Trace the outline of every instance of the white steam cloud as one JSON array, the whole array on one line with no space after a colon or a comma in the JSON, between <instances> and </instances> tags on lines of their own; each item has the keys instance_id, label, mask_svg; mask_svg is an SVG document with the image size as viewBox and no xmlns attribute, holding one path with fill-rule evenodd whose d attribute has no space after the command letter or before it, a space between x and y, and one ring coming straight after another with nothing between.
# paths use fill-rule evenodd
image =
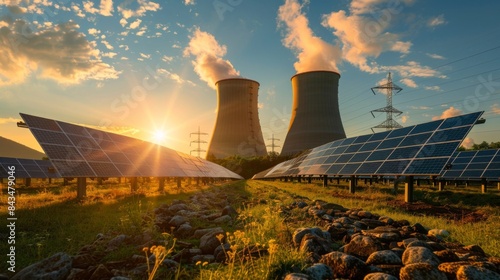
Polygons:
<instances>
[{"instance_id":1,"label":"white steam cloud","mask_svg":"<svg viewBox=\"0 0 500 280\"><path fill-rule=\"evenodd\" d=\"M297 0L286 0L284 4L278 9L278 25L286 25L286 36L282 41L283 45L297 53L298 60L294 65L297 72L302 72L316 70L327 70L338 71L337 63L341 61L341 52L339 47L326 42L319 37L315 36L313 32L308 25L308 19L302 11L302 7Z\"/></svg>"},{"instance_id":2,"label":"white steam cloud","mask_svg":"<svg viewBox=\"0 0 500 280\"><path fill-rule=\"evenodd\" d=\"M223 59L227 51L226 45L220 45L212 34L202 31L196 28L191 37L188 46L184 50L184 56L192 55L196 57L192 62L195 72L199 75L200 79L206 82L210 87L215 88L215 83L222 79L239 77L240 75L238 71L233 66L230 61Z\"/></svg>"}]
</instances>

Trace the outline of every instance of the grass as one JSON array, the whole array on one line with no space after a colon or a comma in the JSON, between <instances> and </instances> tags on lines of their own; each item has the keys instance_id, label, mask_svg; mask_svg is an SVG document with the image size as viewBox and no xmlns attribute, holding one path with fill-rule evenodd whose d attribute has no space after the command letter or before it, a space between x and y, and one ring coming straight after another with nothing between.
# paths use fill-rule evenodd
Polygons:
<instances>
[{"instance_id":1,"label":"grass","mask_svg":"<svg viewBox=\"0 0 500 280\"><path fill-rule=\"evenodd\" d=\"M44 185L40 187L20 188L21 196L16 197L16 270L61 251L73 255L83 246L92 243L98 233L126 234L131 235L142 232L146 229L154 230L152 224L144 223L143 216L162 204L171 202L175 199L185 200L193 193L218 189L231 198L232 205L241 215L234 225L224 227L231 246L226 264L211 264L201 262L193 266L183 265L174 273L160 267L152 274L162 279L188 278L199 279L278 279L290 272L301 272L305 267L307 256L290 247L291 234L295 228L314 226L313 220L308 218L304 212L298 209L292 211L292 220L281 215L281 206L300 200L312 201L318 199L342 205L347 208L361 208L382 215L387 215L396 220L405 219L412 223L418 222L429 228L443 228L451 233L450 240L466 244L479 244L487 254L500 257L500 210L495 206L500 204L500 197L497 188L490 188L489 194L480 194L477 186L455 187L448 186L446 192L440 192L430 186L416 187L415 198L426 203L464 207L489 214L488 220L472 223L459 223L431 216L417 216L389 206L387 202L405 198L402 186L394 196L392 186L377 184L371 187L360 184L355 194L349 194L345 181L338 186L322 187L320 182L310 183L271 182L250 180L201 187L189 186L179 193L174 182L166 185L166 192L158 192L155 182L144 182L137 193L131 194L129 184L113 182L102 185L90 184L85 201L76 201L75 186ZM118 260L142 253L132 246L126 246L107 255L104 260ZM6 220L7 197L3 193L1 200L0 220ZM0 252L7 252L8 246L7 241L0 243ZM198 227L213 226L203 221L193 221ZM0 265L1 271L7 271L8 266L4 260ZM182 240L189 242L197 244L195 240Z\"/></svg>"}]
</instances>

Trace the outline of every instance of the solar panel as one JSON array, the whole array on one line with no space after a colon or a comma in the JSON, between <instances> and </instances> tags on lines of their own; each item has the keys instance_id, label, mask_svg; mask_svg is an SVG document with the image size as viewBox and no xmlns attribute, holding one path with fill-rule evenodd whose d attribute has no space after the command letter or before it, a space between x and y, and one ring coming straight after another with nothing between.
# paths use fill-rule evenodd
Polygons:
<instances>
[{"instance_id":1,"label":"solar panel","mask_svg":"<svg viewBox=\"0 0 500 280\"><path fill-rule=\"evenodd\" d=\"M53 166L49 160L38 160L28 159L12 158L0 157L0 177L6 178L9 170L9 166L15 166L15 178L60 178L60 175Z\"/></svg>"},{"instance_id":2,"label":"solar panel","mask_svg":"<svg viewBox=\"0 0 500 280\"><path fill-rule=\"evenodd\" d=\"M257 174L255 178L278 177L285 175L297 175L296 170L301 170L301 175L357 175L361 176L370 175L440 175L448 161L483 112L478 112L469 114L398 129L384 132L338 140L331 142L310 150L307 154L307 160L301 159L292 159L297 167L292 170L289 163L285 162L264 173ZM321 158L322 164L312 167ZM325 170L325 166L328 167L324 173L319 173Z\"/></svg>"},{"instance_id":3,"label":"solar panel","mask_svg":"<svg viewBox=\"0 0 500 280\"><path fill-rule=\"evenodd\" d=\"M21 116L35 137L50 160L51 164L55 167L62 177L205 177L228 178L243 179L239 175L221 166L199 158L184 154L168 148L134 138L59 121L47 119L21 113Z\"/></svg>"},{"instance_id":4,"label":"solar panel","mask_svg":"<svg viewBox=\"0 0 500 280\"><path fill-rule=\"evenodd\" d=\"M500 149L488 149L490 150L468 151L456 152L448 162L449 168L442 173L441 177L445 179L453 179L474 180L483 179L481 178L499 180L500 178Z\"/></svg>"}]
</instances>

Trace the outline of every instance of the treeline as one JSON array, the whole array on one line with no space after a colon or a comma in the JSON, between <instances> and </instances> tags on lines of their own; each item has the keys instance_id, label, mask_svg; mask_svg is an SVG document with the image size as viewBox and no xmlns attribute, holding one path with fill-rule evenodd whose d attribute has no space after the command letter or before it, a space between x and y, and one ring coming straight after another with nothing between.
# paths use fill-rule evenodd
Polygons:
<instances>
[{"instance_id":1,"label":"treeline","mask_svg":"<svg viewBox=\"0 0 500 280\"><path fill-rule=\"evenodd\" d=\"M500 149L500 142L491 142L489 143L485 141L484 141L479 144L473 144L473 146L471 148L467 149L462 146L457 150L461 151L476 150L497 149Z\"/></svg>"},{"instance_id":2,"label":"treeline","mask_svg":"<svg viewBox=\"0 0 500 280\"><path fill-rule=\"evenodd\" d=\"M275 166L277 164L292 158L294 158L290 156L286 157L278 155L277 153L270 153L266 156L256 157L250 157L232 156L220 159L211 156L207 157L207 160L218 164L238 174L247 179L251 178L255 174Z\"/></svg>"}]
</instances>

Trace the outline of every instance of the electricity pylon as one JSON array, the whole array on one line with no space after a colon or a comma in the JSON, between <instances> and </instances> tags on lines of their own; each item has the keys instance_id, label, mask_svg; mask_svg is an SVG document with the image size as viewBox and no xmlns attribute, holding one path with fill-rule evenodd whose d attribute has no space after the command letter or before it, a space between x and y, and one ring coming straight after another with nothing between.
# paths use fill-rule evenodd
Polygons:
<instances>
[{"instance_id":1,"label":"electricity pylon","mask_svg":"<svg viewBox=\"0 0 500 280\"><path fill-rule=\"evenodd\" d=\"M192 143L197 143L197 149L192 150L191 149L190 154L193 152L197 152L198 153L198 157L200 157L200 153L202 152L206 152L206 150L202 150L200 146L203 143L207 143L206 141L202 140L201 139L201 135L208 135L208 133L206 133L200 132L200 127L198 127L198 131L196 132L190 133L190 138L193 134L196 135L197 135L197 140L194 140L190 142L190 147Z\"/></svg>"},{"instance_id":2,"label":"electricity pylon","mask_svg":"<svg viewBox=\"0 0 500 280\"><path fill-rule=\"evenodd\" d=\"M386 91L387 106L385 107L370 111L374 118L375 117L374 112L386 112L386 120L380 124L371 128L374 133L374 128L386 128L386 130L391 130L397 128L402 128L402 126L392 118L395 113L397 117L403 113L403 112L397 109L392 106L392 100L393 92L394 90L396 95L398 93L403 89L392 82L391 73L389 72L386 84L370 88L375 96L376 94L375 90Z\"/></svg>"}]
</instances>

